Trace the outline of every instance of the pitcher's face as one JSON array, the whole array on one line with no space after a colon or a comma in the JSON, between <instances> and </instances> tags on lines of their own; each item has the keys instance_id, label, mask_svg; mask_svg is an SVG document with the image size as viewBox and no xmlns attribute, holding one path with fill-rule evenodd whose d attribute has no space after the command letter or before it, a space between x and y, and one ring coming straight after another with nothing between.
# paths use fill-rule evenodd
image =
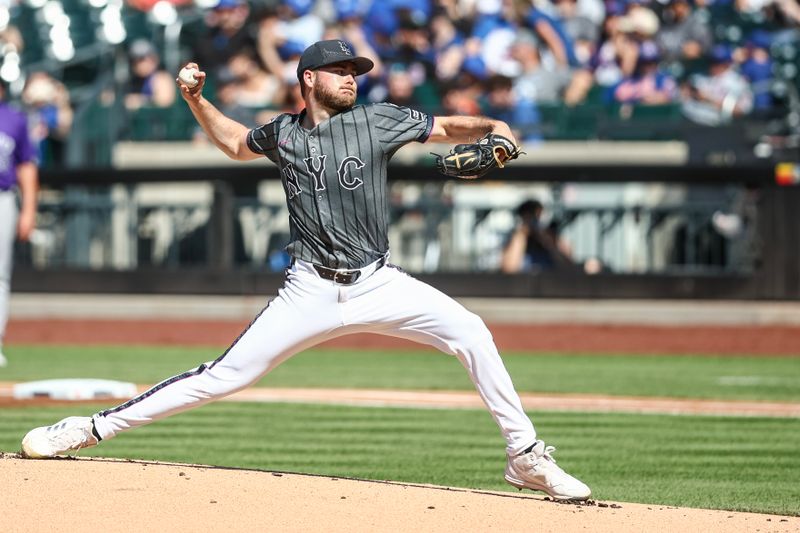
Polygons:
<instances>
[{"instance_id":1,"label":"pitcher's face","mask_svg":"<svg viewBox=\"0 0 800 533\"><path fill-rule=\"evenodd\" d=\"M355 79L356 67L353 62L342 62L322 67L314 71L314 78L313 93L316 99L321 105L337 111L343 111L350 108L354 105L357 94L357 84Z\"/></svg>"}]
</instances>

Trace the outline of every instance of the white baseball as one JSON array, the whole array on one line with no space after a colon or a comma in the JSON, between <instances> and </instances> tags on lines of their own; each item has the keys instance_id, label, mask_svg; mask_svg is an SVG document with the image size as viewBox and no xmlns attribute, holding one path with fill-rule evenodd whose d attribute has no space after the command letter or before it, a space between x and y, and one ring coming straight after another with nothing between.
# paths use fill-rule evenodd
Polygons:
<instances>
[{"instance_id":1,"label":"white baseball","mask_svg":"<svg viewBox=\"0 0 800 533\"><path fill-rule=\"evenodd\" d=\"M198 84L198 80L195 78L195 74L199 71L195 68L184 67L180 71L178 75L179 78L187 87L192 88Z\"/></svg>"}]
</instances>

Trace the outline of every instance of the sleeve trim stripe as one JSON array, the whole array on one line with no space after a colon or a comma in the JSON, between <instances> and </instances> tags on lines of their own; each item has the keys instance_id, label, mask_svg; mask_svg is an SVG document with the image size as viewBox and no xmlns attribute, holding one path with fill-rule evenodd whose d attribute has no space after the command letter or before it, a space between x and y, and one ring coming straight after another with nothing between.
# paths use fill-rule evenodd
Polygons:
<instances>
[{"instance_id":1,"label":"sleeve trim stripe","mask_svg":"<svg viewBox=\"0 0 800 533\"><path fill-rule=\"evenodd\" d=\"M434 116L430 114L427 117L427 123L425 128L417 139L421 143L425 143L429 138L432 132L434 124Z\"/></svg>"},{"instance_id":2,"label":"sleeve trim stripe","mask_svg":"<svg viewBox=\"0 0 800 533\"><path fill-rule=\"evenodd\" d=\"M255 139L254 132L252 129L248 134L246 139L249 148L255 153L263 154L264 150L258 143Z\"/></svg>"}]
</instances>

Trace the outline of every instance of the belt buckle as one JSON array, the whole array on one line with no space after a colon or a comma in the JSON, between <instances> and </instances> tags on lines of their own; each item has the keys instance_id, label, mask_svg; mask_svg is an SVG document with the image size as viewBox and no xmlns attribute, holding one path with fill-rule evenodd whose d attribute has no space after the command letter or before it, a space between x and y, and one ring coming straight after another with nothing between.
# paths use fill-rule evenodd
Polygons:
<instances>
[{"instance_id":1,"label":"belt buckle","mask_svg":"<svg viewBox=\"0 0 800 533\"><path fill-rule=\"evenodd\" d=\"M334 282L347 285L353 283L358 280L361 274L360 270L353 270L351 271L335 271L333 278Z\"/></svg>"}]
</instances>

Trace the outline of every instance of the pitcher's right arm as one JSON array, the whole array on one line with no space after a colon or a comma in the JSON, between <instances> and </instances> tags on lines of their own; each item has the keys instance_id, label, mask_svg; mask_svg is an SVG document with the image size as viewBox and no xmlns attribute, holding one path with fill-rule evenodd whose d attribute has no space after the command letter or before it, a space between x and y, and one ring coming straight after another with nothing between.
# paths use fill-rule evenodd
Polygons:
<instances>
[{"instance_id":1,"label":"pitcher's right arm","mask_svg":"<svg viewBox=\"0 0 800 533\"><path fill-rule=\"evenodd\" d=\"M242 161L252 160L262 156L249 150L246 140L250 128L227 117L222 113L201 94L206 78L206 72L200 71L194 75L198 81L197 85L190 88L177 77L176 80L183 98L187 103L193 115L210 140L224 153L231 159ZM197 63L188 63L185 67L199 69Z\"/></svg>"}]
</instances>

